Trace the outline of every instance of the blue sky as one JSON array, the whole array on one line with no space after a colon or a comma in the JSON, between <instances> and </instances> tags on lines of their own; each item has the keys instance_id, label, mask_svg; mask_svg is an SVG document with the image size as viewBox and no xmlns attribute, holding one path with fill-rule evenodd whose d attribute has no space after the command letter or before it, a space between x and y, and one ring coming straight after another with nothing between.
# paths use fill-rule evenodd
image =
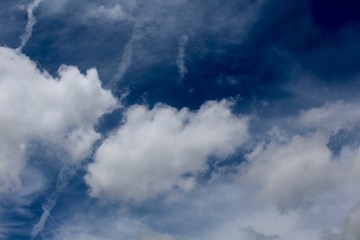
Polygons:
<instances>
[{"instance_id":1,"label":"blue sky","mask_svg":"<svg viewBox=\"0 0 360 240\"><path fill-rule=\"evenodd\" d=\"M0 239L93 240L113 239L120 240L275 240L349 240L360 239L360 195L357 190L360 182L360 140L358 136L360 113L359 76L360 44L360 2L352 0L293 0L214 0L210 1L170 0L20 0L10 1L0 0L0 179Z\"/></svg>"}]
</instances>

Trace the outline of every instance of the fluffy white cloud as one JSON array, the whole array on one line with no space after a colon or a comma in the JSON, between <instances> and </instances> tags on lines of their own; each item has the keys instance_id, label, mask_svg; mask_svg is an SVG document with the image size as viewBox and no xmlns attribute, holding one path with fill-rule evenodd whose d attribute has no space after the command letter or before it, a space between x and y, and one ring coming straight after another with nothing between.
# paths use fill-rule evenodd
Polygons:
<instances>
[{"instance_id":1,"label":"fluffy white cloud","mask_svg":"<svg viewBox=\"0 0 360 240\"><path fill-rule=\"evenodd\" d=\"M356 148L343 147L340 154L335 156L328 147L329 137L317 132L304 136L294 135L290 139L283 141L278 141L275 139L266 144L259 144L255 150L247 156L248 162L246 167L242 166L246 173L240 177L254 187L255 196L254 201L271 201L277 205L281 211L289 210L300 207L305 207L312 203L314 199L327 192L334 191L343 185L356 181L360 181L360 177L358 173L360 169L360 152L358 147Z\"/></svg>"},{"instance_id":2,"label":"fluffy white cloud","mask_svg":"<svg viewBox=\"0 0 360 240\"><path fill-rule=\"evenodd\" d=\"M66 151L72 159L76 160L86 157L94 141L99 138L99 134L95 132L93 128L100 116L116 107L117 102L109 91L102 89L96 70L91 68L84 76L76 67L62 66L59 70L59 77L55 78L37 68L36 64L25 56L9 48L0 47L0 193L18 190L21 186L20 174L26 165L26 150L28 142L32 140L44 141L54 145Z\"/></svg>"},{"instance_id":3,"label":"fluffy white cloud","mask_svg":"<svg viewBox=\"0 0 360 240\"><path fill-rule=\"evenodd\" d=\"M274 201L278 205L280 209L285 210L306 202L308 198L321 192L325 189L330 188L335 184L339 177L335 169L335 164L331 159L331 151L326 147L328 139L320 134L314 134L310 136L294 136L288 141L282 142L275 139L268 144L260 144L252 153L248 155L249 164L246 179L254 183L260 188L256 198L266 201L270 199Z\"/></svg>"},{"instance_id":4,"label":"fluffy white cloud","mask_svg":"<svg viewBox=\"0 0 360 240\"><path fill-rule=\"evenodd\" d=\"M174 188L191 189L194 184L194 177L183 177L183 175L207 169L206 160L211 156L223 159L235 152L240 145L244 143L248 135L248 117L232 114L229 101L224 100L219 102L213 101L206 102L198 111L191 111L185 108L178 110L165 105L158 105L151 109L138 105L132 106L126 113L126 119L123 125L118 128L116 132L103 142L95 154L95 162L88 167L88 173L85 179L91 190L91 195L97 197L105 197L112 200L132 200L139 202L155 196L160 193L166 192Z\"/></svg>"},{"instance_id":5,"label":"fluffy white cloud","mask_svg":"<svg viewBox=\"0 0 360 240\"><path fill-rule=\"evenodd\" d=\"M247 157L248 163L240 165L239 181L228 176L224 179L220 176L207 185L198 186L197 191L182 194L178 201L163 204L160 211L146 207L146 214L140 217L143 223L126 222L119 214L113 217L105 216L96 217L96 220L85 218L74 221L66 227L62 227L58 239L70 238L75 239L134 239L138 240L159 239L174 239L171 235L152 233L153 229L176 229L175 239L203 239L217 240L224 239L235 240L239 239L250 240L276 239L311 240L350 240L357 239L358 208L352 208L360 199L359 191L354 191L360 182L359 172L360 168L360 152L358 147L343 147L339 154L334 155L327 145L331 136L324 130L305 129L309 132L300 135L287 131L285 135L278 131L262 138L269 141L259 144ZM121 187L123 181L137 193L137 187L150 182L152 176L157 181L171 181L173 185L177 184L183 172L196 170L182 170L171 177L163 174L158 178L157 165L166 173L173 171L171 167L175 158L168 149L176 150L179 145L172 144L170 133L176 135L177 143L190 142L194 141L204 148L203 141L196 141L200 135L207 139L213 139L204 136L204 131L196 130L205 123L208 135L215 129L209 126L208 121L219 122L219 115L228 124L216 123L211 126L232 126L231 122L240 121L241 117L232 114L226 102L212 102L205 104L198 112L192 112L186 109L178 110L162 105L149 109L143 106L134 106L128 110L124 124L106 140L96 154L96 162L89 168L89 178L93 167L98 171L102 168L103 178L110 177L108 181ZM126 195L130 190L118 188L108 185L103 185L96 197L105 197L117 200L127 200L135 195ZM99 229L101 222L115 231L95 233L91 229ZM100 151L104 151L106 146L107 158L99 158ZM227 112L227 114L210 114L209 109L217 109L216 113ZM190 146L182 144L182 151L189 151ZM181 132L188 132L186 140L180 141L183 137ZM194 124L196 118L198 126L185 130ZM228 131L220 130L215 136ZM322 234L323 229L330 229L327 233ZM145 198L154 195L139 195ZM185 169L186 165L180 165L181 169ZM150 188L156 193L157 188ZM207 118L203 116L208 111Z\"/></svg>"},{"instance_id":6,"label":"fluffy white cloud","mask_svg":"<svg viewBox=\"0 0 360 240\"><path fill-rule=\"evenodd\" d=\"M332 103L327 103L320 107L314 108L301 112L297 119L300 124L302 135L288 133L290 137L280 132L271 135L269 141L258 144L247 157L248 162L242 166L246 173L242 176L242 180L245 179L255 186L254 191L256 194L255 200L266 201L270 200L274 203L283 211L308 205L313 199L322 194L331 190L335 190L342 185L354 181L360 180L358 173L360 166L359 146L340 146L340 153L336 156L329 147L329 143L332 138L336 138L339 130L346 129L351 129L357 126L357 122L360 117L360 108L356 104L339 101Z\"/></svg>"}]
</instances>

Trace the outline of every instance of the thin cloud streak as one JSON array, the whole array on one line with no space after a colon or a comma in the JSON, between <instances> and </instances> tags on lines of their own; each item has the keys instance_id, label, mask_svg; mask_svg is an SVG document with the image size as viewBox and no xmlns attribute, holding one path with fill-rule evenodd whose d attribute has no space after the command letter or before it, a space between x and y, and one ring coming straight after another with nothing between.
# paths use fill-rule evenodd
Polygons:
<instances>
[{"instance_id":1,"label":"thin cloud streak","mask_svg":"<svg viewBox=\"0 0 360 240\"><path fill-rule=\"evenodd\" d=\"M31 235L31 239L35 239L43 230L48 218L49 218L51 210L55 207L57 200L58 194L59 193L55 192L48 197L42 207L43 211L43 212L38 222L34 225Z\"/></svg>"},{"instance_id":2,"label":"thin cloud streak","mask_svg":"<svg viewBox=\"0 0 360 240\"><path fill-rule=\"evenodd\" d=\"M35 25L37 21L35 15L34 17L34 12L42 1L43 0L34 0L28 5L27 10L27 15L28 20L26 26L25 31L21 37L21 42L19 46L16 50L20 52L21 52L31 37L34 25Z\"/></svg>"},{"instance_id":3,"label":"thin cloud streak","mask_svg":"<svg viewBox=\"0 0 360 240\"><path fill-rule=\"evenodd\" d=\"M33 240L34 239L42 232L48 219L53 208L56 206L57 202L58 195L65 190L68 185L70 180L74 177L77 172L81 167L81 164L71 163L67 163L61 168L57 178L56 187L54 192L47 198L42 207L43 211L43 212L38 222L34 225L31 236Z\"/></svg>"},{"instance_id":4,"label":"thin cloud streak","mask_svg":"<svg viewBox=\"0 0 360 240\"><path fill-rule=\"evenodd\" d=\"M176 61L178 69L179 77L180 77L180 81L184 79L185 75L187 74L187 70L185 58L185 54L186 46L188 42L189 38L188 35L183 35L183 36L179 38L178 47L178 52Z\"/></svg>"},{"instance_id":5,"label":"thin cloud streak","mask_svg":"<svg viewBox=\"0 0 360 240\"><path fill-rule=\"evenodd\" d=\"M121 81L130 67L132 63L133 55L133 50L134 46L142 37L141 27L140 24L135 24L133 32L131 37L124 48L122 59L118 67L117 71L112 79L107 85L107 87L111 89L116 86L117 82Z\"/></svg>"}]
</instances>

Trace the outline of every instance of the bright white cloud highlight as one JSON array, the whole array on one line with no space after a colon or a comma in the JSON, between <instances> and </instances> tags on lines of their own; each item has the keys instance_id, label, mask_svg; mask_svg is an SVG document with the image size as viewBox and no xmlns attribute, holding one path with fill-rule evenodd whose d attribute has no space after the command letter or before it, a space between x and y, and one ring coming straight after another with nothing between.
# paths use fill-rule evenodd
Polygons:
<instances>
[{"instance_id":1,"label":"bright white cloud highlight","mask_svg":"<svg viewBox=\"0 0 360 240\"><path fill-rule=\"evenodd\" d=\"M90 187L92 196L114 200L132 200L139 202L176 188L185 190L192 189L195 183L193 177L183 177L184 174L205 170L208 157L213 156L223 159L234 153L245 141L248 135L248 118L231 113L231 103L225 100L219 102L215 101L206 102L198 111L191 111L185 108L178 110L166 105L158 105L151 109L138 105L133 106L127 111L124 124L118 128L114 134L104 141L95 154L95 162L89 166L86 181Z\"/></svg>"},{"instance_id":2,"label":"bright white cloud highlight","mask_svg":"<svg viewBox=\"0 0 360 240\"><path fill-rule=\"evenodd\" d=\"M117 106L117 102L109 91L102 89L100 80L95 69L89 69L85 75L81 74L77 68L63 65L59 70L59 77L54 78L45 72L41 72L33 62L25 56L9 48L1 47L0 52L0 193L18 190L21 186L20 175L26 164L26 151L27 143L32 140L38 140L47 142L65 150L69 155L71 159L80 159L86 157L93 144L100 136L93 128L100 116L107 112L111 111Z\"/></svg>"}]
</instances>

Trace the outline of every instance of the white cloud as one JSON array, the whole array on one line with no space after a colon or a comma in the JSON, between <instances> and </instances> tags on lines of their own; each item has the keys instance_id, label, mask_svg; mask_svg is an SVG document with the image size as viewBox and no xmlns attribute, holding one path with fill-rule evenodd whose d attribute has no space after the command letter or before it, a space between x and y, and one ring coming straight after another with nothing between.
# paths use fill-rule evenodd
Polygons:
<instances>
[{"instance_id":1,"label":"white cloud","mask_svg":"<svg viewBox=\"0 0 360 240\"><path fill-rule=\"evenodd\" d=\"M176 61L178 67L178 71L180 76L180 80L182 80L185 76L187 72L187 70L185 62L185 51L186 45L189 39L190 38L186 35L181 36L178 43L178 53Z\"/></svg>"},{"instance_id":2,"label":"white cloud","mask_svg":"<svg viewBox=\"0 0 360 240\"><path fill-rule=\"evenodd\" d=\"M62 66L59 70L59 78L54 78L45 72L41 72L33 62L25 56L9 48L1 47L0 52L0 179L0 193L19 190L22 184L20 178L21 173L26 165L26 150L28 142L34 139L47 142L65 150L72 159L76 160L86 157L95 140L100 137L93 128L100 116L116 107L117 103L109 91L103 90L95 68L88 70L86 75L82 75L76 67Z\"/></svg>"},{"instance_id":3,"label":"white cloud","mask_svg":"<svg viewBox=\"0 0 360 240\"><path fill-rule=\"evenodd\" d=\"M43 230L48 218L49 218L51 211L55 206L57 201L57 196L58 195L54 194L52 195L46 199L46 202L42 205L43 212L39 220L34 226L32 230L31 237L33 239L37 237Z\"/></svg>"},{"instance_id":4,"label":"white cloud","mask_svg":"<svg viewBox=\"0 0 360 240\"><path fill-rule=\"evenodd\" d=\"M175 240L175 238L167 234L164 234L152 231L147 225L140 221L135 219L120 211L116 210L107 215L92 212L91 209L89 211L85 211L75 214L62 223L53 230L53 235L52 240L61 240L65 239L80 240L139 240Z\"/></svg>"},{"instance_id":5,"label":"white cloud","mask_svg":"<svg viewBox=\"0 0 360 240\"><path fill-rule=\"evenodd\" d=\"M126 113L126 119L123 125L118 128L116 132L103 142L95 154L95 162L88 167L88 173L85 179L91 190L91 195L100 198L104 197L114 200L132 200L140 202L148 198L154 197L158 194L169 191L175 187L182 189L191 189L195 183L193 177L184 178L182 175L193 172L205 170L208 157L213 156L223 159L233 153L247 139L248 117L240 116L231 113L229 102L224 100L219 102L213 101L206 102L196 113L185 108L178 110L166 105L158 105L151 109L138 105L132 106Z\"/></svg>"},{"instance_id":6,"label":"white cloud","mask_svg":"<svg viewBox=\"0 0 360 240\"><path fill-rule=\"evenodd\" d=\"M336 163L331 160L331 151L326 147L328 139L320 134L313 134L305 137L301 136L293 136L288 142L279 142L275 139L268 144L260 144L247 158L249 162L248 171L245 176L248 181L256 183L255 186L260 187L256 197L260 200L267 201L270 199L274 201L280 209L287 210L305 203L315 195L333 187L336 183L339 177L336 171Z\"/></svg>"},{"instance_id":7,"label":"white cloud","mask_svg":"<svg viewBox=\"0 0 360 240\"><path fill-rule=\"evenodd\" d=\"M111 211L108 215L103 215L103 213L97 213L90 211L95 209L91 209L88 211L78 211L69 218L62 222L52 230L53 236L51 239L56 240L70 239L77 240L124 240L135 240L142 235L149 231L148 227L140 221L137 220L118 210Z\"/></svg>"},{"instance_id":8,"label":"white cloud","mask_svg":"<svg viewBox=\"0 0 360 240\"><path fill-rule=\"evenodd\" d=\"M32 232L31 234L32 238L36 238L44 229L45 225L48 220L50 216L51 212L56 205L58 196L67 186L72 177L74 176L80 167L82 167L80 163L75 162L75 163L71 162L63 165L63 166L60 170L57 177L56 185L52 193L46 199L42 206L43 211L41 216L37 223L33 226Z\"/></svg>"},{"instance_id":9,"label":"white cloud","mask_svg":"<svg viewBox=\"0 0 360 240\"><path fill-rule=\"evenodd\" d=\"M18 51L22 51L23 47L24 47L31 37L34 25L36 24L36 19L34 15L34 12L37 8L41 2L43 0L34 0L28 5L27 10L28 20L26 26L24 34L21 37L21 42L18 48L17 49Z\"/></svg>"},{"instance_id":10,"label":"white cloud","mask_svg":"<svg viewBox=\"0 0 360 240\"><path fill-rule=\"evenodd\" d=\"M351 148L343 147L339 156L334 156L328 146L329 137L317 132L304 136L295 135L285 142L274 139L269 144L261 144L247 157L248 161L247 166L243 165L245 174L240 179L247 181L252 186L256 197L252 200L266 202L271 201L278 206L280 210L285 211L300 207L309 207L312 202L324 193L336 190L342 186L354 181L359 181L358 172L360 168L360 163L359 148Z\"/></svg>"},{"instance_id":11,"label":"white cloud","mask_svg":"<svg viewBox=\"0 0 360 240\"><path fill-rule=\"evenodd\" d=\"M273 132L269 141L258 145L247 157L249 162L240 166L239 179L221 176L207 185L198 186L197 190L183 194L177 201L170 203L164 202L160 211L146 207L146 214L140 216L141 224L127 224L121 216L109 217L96 217L97 220L83 218L60 228L61 232L57 239L135 239L139 240L158 239L202 239L217 240L224 239L235 240L239 239L250 240L276 239L311 240L350 240L357 239L358 208L351 209L360 199L360 194L355 190L359 183L360 155L359 147L343 147L340 153L335 157L327 146L331 135L311 129L308 133L298 135L287 132L288 137L283 135L281 131ZM185 109L177 110L164 105L159 105L152 109L136 105L127 110L125 122L100 147L95 157L95 163L90 166L87 180L90 187L94 186L91 177L92 172L98 174L96 197L118 200L127 200L131 198L140 201L161 192L165 192L178 183L182 173L206 169L204 165L191 165L203 163L210 152L216 156L221 149L225 152L219 155L225 157L235 146L230 146L228 150L222 149L226 141L221 139L218 150L212 152L212 144L203 141L215 141L213 136L227 136L228 128L240 122L246 130L246 118L231 114L227 101L206 103L197 113ZM174 235L153 233L152 229L159 229L159 225L162 230L176 229ZM100 222L116 231L94 232L93 228L99 229ZM186 160L180 162L176 171L172 169L177 155ZM171 182L166 188L158 187L157 182ZM199 157L192 157L193 162L186 161L188 155L195 156L200 152ZM143 193L139 191L143 186L151 191ZM323 229L330 230L322 236ZM245 131L241 130L239 136L243 135ZM352 213L346 218L347 211Z\"/></svg>"},{"instance_id":12,"label":"white cloud","mask_svg":"<svg viewBox=\"0 0 360 240\"><path fill-rule=\"evenodd\" d=\"M107 85L107 86L111 88L116 87L116 83L123 79L123 78L128 70L131 66L133 57L133 52L135 47L138 42L142 37L141 25L140 23L136 23L133 30L131 37L125 46L123 50L123 53L121 61L119 65L115 74L111 80Z\"/></svg>"},{"instance_id":13,"label":"white cloud","mask_svg":"<svg viewBox=\"0 0 360 240\"><path fill-rule=\"evenodd\" d=\"M332 138L336 138L339 130L346 129L351 129L357 126L357 122L360 116L360 109L355 104L342 102L327 103L323 106L307 110L300 113L298 120L302 128L302 135L294 134L289 133L290 137L279 134L273 134L268 142L263 142L257 145L247 157L248 163L241 166L245 173L242 177L254 185L255 196L255 200L266 201L271 201L277 205L282 211L290 210L300 207L308 207L311 202L320 195L338 188L347 183L360 180L357 172L360 168L360 163L359 146L352 146L355 144L340 146L340 153L336 156L329 147L329 143Z\"/></svg>"},{"instance_id":14,"label":"white cloud","mask_svg":"<svg viewBox=\"0 0 360 240\"><path fill-rule=\"evenodd\" d=\"M112 7L109 7L102 5L95 7L97 8L92 8L90 12L89 11L89 16L92 17L109 20L112 21L120 21L124 20L128 17L126 13L120 4L116 4Z\"/></svg>"},{"instance_id":15,"label":"white cloud","mask_svg":"<svg viewBox=\"0 0 360 240\"><path fill-rule=\"evenodd\" d=\"M312 108L306 111L304 111L300 114L299 121L306 126L314 127L318 129L334 132L336 132L341 129L354 127L360 119L360 109L357 103L348 103L341 101L336 102L328 103L320 107Z\"/></svg>"}]
</instances>

